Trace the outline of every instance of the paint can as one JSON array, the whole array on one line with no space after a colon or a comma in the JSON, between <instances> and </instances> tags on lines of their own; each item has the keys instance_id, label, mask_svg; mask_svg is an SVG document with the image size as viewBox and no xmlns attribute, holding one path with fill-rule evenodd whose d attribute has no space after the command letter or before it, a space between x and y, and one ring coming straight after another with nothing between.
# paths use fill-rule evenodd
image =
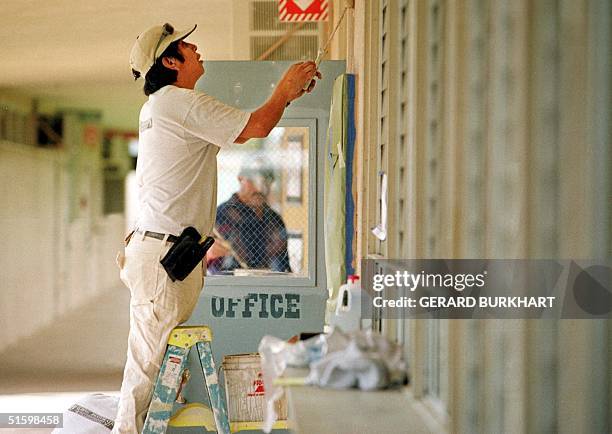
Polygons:
<instances>
[{"instance_id":1,"label":"paint can","mask_svg":"<svg viewBox=\"0 0 612 434\"><path fill-rule=\"evenodd\" d=\"M223 358L222 368L224 373L225 391L227 399L228 414L230 422L255 422L264 420L264 410L265 406L263 376L261 365L261 359L259 353L227 355ZM287 406L285 395L275 403L275 409L279 420L287 420Z\"/></svg>"}]
</instances>

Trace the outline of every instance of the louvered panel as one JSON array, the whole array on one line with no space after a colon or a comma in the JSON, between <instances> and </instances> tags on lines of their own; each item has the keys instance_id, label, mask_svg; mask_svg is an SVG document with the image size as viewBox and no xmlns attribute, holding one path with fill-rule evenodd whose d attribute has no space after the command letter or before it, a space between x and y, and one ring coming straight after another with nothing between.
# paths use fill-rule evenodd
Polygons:
<instances>
[{"instance_id":1,"label":"louvered panel","mask_svg":"<svg viewBox=\"0 0 612 434\"><path fill-rule=\"evenodd\" d=\"M488 24L489 0L469 0L465 9L467 54L466 63L466 100L464 137L465 155L463 161L465 175L462 202L465 219L463 229L463 237L464 243L461 250L461 256L468 258L484 258L485 197L484 192L485 179L487 84L488 46L489 42ZM460 410L456 422L457 432L479 432L481 428L483 386L484 378L484 356L482 348L486 323L480 320L465 320L463 324L463 342L469 347L462 351L464 364L460 380L462 398L459 404Z\"/></svg>"},{"instance_id":2,"label":"louvered panel","mask_svg":"<svg viewBox=\"0 0 612 434\"><path fill-rule=\"evenodd\" d=\"M531 42L534 51L532 70L532 128L530 158L530 171L533 175L529 197L531 235L529 239L530 257L558 258L558 246L559 150L559 57L560 51L558 30L559 26L559 17L558 2L554 0L543 0L534 4ZM530 385L527 397L529 410L547 396L544 411L528 411L527 432L558 432L556 412L557 405L558 339L558 323L551 322L530 321L528 325L530 334L527 350L529 367L528 380Z\"/></svg>"},{"instance_id":3,"label":"louvered panel","mask_svg":"<svg viewBox=\"0 0 612 434\"><path fill-rule=\"evenodd\" d=\"M504 1L497 0L489 3L490 18L488 36L489 40L488 71L487 80L489 84L487 91L488 102L485 121L488 125L486 140L487 144L487 172L496 175L485 178L486 194L486 257L503 257L505 244L503 239L506 232L504 226L506 219L504 214L512 204L505 203L508 193L505 189L506 183L504 165L507 159L508 143L508 110L509 48L508 32L506 21L510 19L507 6ZM489 432L503 432L504 424L504 363L506 349L501 321L492 320L480 325L484 327L483 378L481 396L487 397L480 404L482 430Z\"/></svg>"},{"instance_id":4,"label":"louvered panel","mask_svg":"<svg viewBox=\"0 0 612 434\"><path fill-rule=\"evenodd\" d=\"M248 27L250 31L245 35L248 39L248 54L251 59L255 60L264 53L290 30L296 28L297 23L279 22L278 17L278 2L274 0L258 0L250 2L249 7ZM317 54L320 42L319 33L320 23L306 23L285 42L268 56L265 60L299 60L314 59ZM242 45L241 41L236 45Z\"/></svg>"},{"instance_id":5,"label":"louvered panel","mask_svg":"<svg viewBox=\"0 0 612 434\"><path fill-rule=\"evenodd\" d=\"M377 167L379 172L388 172L386 149L388 145L389 123L389 42L388 38L389 32L389 9L387 0L381 0L380 5L379 50L379 99L378 103L379 123L378 140ZM380 193L382 185L382 176L379 176L377 185L378 199L378 203L377 222L381 217L382 203L380 199ZM386 256L388 252L381 242L377 240L377 252Z\"/></svg>"},{"instance_id":6,"label":"louvered panel","mask_svg":"<svg viewBox=\"0 0 612 434\"><path fill-rule=\"evenodd\" d=\"M389 114L388 94L388 90L386 84L381 90L381 118L387 118ZM383 75L383 79L382 83L388 83L388 76L385 71L385 65L383 64L381 68Z\"/></svg>"},{"instance_id":7,"label":"louvered panel","mask_svg":"<svg viewBox=\"0 0 612 434\"><path fill-rule=\"evenodd\" d=\"M269 55L266 60L302 60L313 59L316 57L318 49L318 37L314 36L298 35L291 38ZM254 36L250 38L250 51L252 59L256 59L265 52L278 40L278 36Z\"/></svg>"},{"instance_id":8,"label":"louvered panel","mask_svg":"<svg viewBox=\"0 0 612 434\"><path fill-rule=\"evenodd\" d=\"M525 115L527 108L524 91L528 86L526 64L527 43L528 39L526 23L527 5L525 1L508 2L501 0L489 2L490 11L487 77L489 84L487 91L488 103L486 113L487 130L486 189L486 244L484 257L495 258L507 258L524 257L525 232L521 224L525 211L526 197L526 148L528 124ZM522 432L525 421L524 408L513 404L525 398L524 380L526 374L524 361L526 357L525 322L506 322L497 320L482 325L487 328L484 348L485 358L482 395L488 398L482 403L483 419L483 429L488 432L506 432L510 429Z\"/></svg>"},{"instance_id":9,"label":"louvered panel","mask_svg":"<svg viewBox=\"0 0 612 434\"><path fill-rule=\"evenodd\" d=\"M398 34L399 60L399 77L398 118L398 149L395 161L397 176L397 235L397 257L409 257L408 234L409 223L407 210L409 194L407 173L408 169L408 108L408 100L409 42L409 14L410 0L404 0L400 1Z\"/></svg>"},{"instance_id":10,"label":"louvered panel","mask_svg":"<svg viewBox=\"0 0 612 434\"><path fill-rule=\"evenodd\" d=\"M538 3L535 7L535 18L533 45L536 52L533 58L533 114L532 118L533 126L532 132L531 169L535 175L530 196L530 204L531 225L534 236L530 237L530 256L550 258L558 256L558 204L559 188L558 184L559 170L558 162L559 156L559 136L558 132L559 116L559 37L557 33L558 21L557 1L546 0Z\"/></svg>"},{"instance_id":11,"label":"louvered panel","mask_svg":"<svg viewBox=\"0 0 612 434\"><path fill-rule=\"evenodd\" d=\"M428 4L428 54L427 63L428 67L427 98L427 110L428 128L426 132L425 159L425 205L425 217L424 221L425 239L425 256L434 257L439 255L439 245L438 237L440 226L440 179L439 156L441 145L440 141L441 107L441 95L440 91L441 81L441 63L442 49L441 45L442 37L441 7L443 2L436 0L431 0Z\"/></svg>"},{"instance_id":12,"label":"louvered panel","mask_svg":"<svg viewBox=\"0 0 612 434\"><path fill-rule=\"evenodd\" d=\"M519 53L527 48L518 46L516 31L520 23L514 14L514 5L504 1L494 1L492 7L493 14L491 55L489 80L491 85L489 89L490 103L488 107L489 116L488 121L489 126L488 137L489 146L488 159L488 170L491 175L487 180L488 187L487 202L488 220L490 227L488 233L487 257L496 258L505 258L523 257L525 253L522 249L523 232L519 226L524 212L522 184L523 180L524 141L521 136L525 130L520 118L524 110L520 96L522 92L522 66L518 60Z\"/></svg>"},{"instance_id":13,"label":"louvered panel","mask_svg":"<svg viewBox=\"0 0 612 434\"><path fill-rule=\"evenodd\" d=\"M483 375L483 357L482 346L484 329L482 320L463 320L459 329L462 334L460 355L463 363L456 368L461 370L459 374L454 370L454 375L459 375L457 380L462 399L455 405L459 408L454 423L456 428L452 432L469 433L475 433L480 432L480 406Z\"/></svg>"},{"instance_id":14,"label":"louvered panel","mask_svg":"<svg viewBox=\"0 0 612 434\"><path fill-rule=\"evenodd\" d=\"M465 137L465 184L463 201L465 212L464 244L462 254L467 258L475 258L484 257L484 211L485 207L484 194L485 160L486 90L487 46L488 42L487 31L487 20L488 0L470 0L467 15L468 23L466 27L468 32L467 41L468 45L467 72L466 77L468 83Z\"/></svg>"},{"instance_id":15,"label":"louvered panel","mask_svg":"<svg viewBox=\"0 0 612 434\"><path fill-rule=\"evenodd\" d=\"M443 82L442 67L444 31L444 9L446 2L442 0L430 0L427 4L427 72L426 80L427 92L427 116L424 153L425 157L424 180L423 184L425 201L424 208L425 252L425 257L440 257L439 235L441 231L440 221L441 186L442 178L440 154L443 148L441 133L442 115L442 94L441 89ZM426 350L424 367L425 387L424 393L444 407L446 405L447 387L445 378L448 374L448 347L447 322L439 320L433 315L432 319L428 320L426 324Z\"/></svg>"}]
</instances>

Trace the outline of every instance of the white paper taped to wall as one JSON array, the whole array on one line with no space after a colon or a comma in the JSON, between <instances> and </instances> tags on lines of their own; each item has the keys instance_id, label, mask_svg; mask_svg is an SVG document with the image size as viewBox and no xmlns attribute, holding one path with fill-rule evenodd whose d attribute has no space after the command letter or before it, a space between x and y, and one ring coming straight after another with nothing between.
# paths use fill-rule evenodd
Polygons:
<instances>
[{"instance_id":1,"label":"white paper taped to wall","mask_svg":"<svg viewBox=\"0 0 612 434\"><path fill-rule=\"evenodd\" d=\"M387 232L387 173L381 172L382 176L381 187L381 221L377 226L372 229L372 233L380 240L382 241L386 240Z\"/></svg>"},{"instance_id":2,"label":"white paper taped to wall","mask_svg":"<svg viewBox=\"0 0 612 434\"><path fill-rule=\"evenodd\" d=\"M339 167L342 168L346 167L341 141L337 143L338 159L339 163Z\"/></svg>"}]
</instances>

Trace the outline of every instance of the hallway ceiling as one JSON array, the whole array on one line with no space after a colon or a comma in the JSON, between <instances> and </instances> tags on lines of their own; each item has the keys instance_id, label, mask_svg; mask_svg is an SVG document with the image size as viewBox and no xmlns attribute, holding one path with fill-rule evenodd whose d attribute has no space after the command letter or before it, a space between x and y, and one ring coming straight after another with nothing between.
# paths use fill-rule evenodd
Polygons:
<instances>
[{"instance_id":1,"label":"hallway ceiling","mask_svg":"<svg viewBox=\"0 0 612 434\"><path fill-rule=\"evenodd\" d=\"M2 21L0 28L1 46L0 87L35 87L45 84L47 88L57 86L92 84L120 84L132 80L128 62L129 51L137 35L149 26L169 22L179 29L186 28L197 22L198 28L189 40L197 44L205 60L230 60L232 55L233 16L232 11L232 0L184 0L177 2L154 0L107 0L103 1L83 0L2 0L0 6Z\"/></svg>"}]
</instances>

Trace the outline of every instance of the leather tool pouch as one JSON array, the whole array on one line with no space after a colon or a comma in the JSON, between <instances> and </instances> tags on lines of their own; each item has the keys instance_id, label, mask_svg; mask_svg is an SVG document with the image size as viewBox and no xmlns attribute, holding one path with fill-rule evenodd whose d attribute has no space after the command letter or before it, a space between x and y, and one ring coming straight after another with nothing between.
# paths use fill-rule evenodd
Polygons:
<instances>
[{"instance_id":1,"label":"leather tool pouch","mask_svg":"<svg viewBox=\"0 0 612 434\"><path fill-rule=\"evenodd\" d=\"M201 236L195 228L191 227L186 227L179 237L179 239L168 251L166 255L162 258L160 262L166 271L172 281L183 281L191 272L202 260L208 250L214 242L214 238L209 236L200 244Z\"/></svg>"}]
</instances>

